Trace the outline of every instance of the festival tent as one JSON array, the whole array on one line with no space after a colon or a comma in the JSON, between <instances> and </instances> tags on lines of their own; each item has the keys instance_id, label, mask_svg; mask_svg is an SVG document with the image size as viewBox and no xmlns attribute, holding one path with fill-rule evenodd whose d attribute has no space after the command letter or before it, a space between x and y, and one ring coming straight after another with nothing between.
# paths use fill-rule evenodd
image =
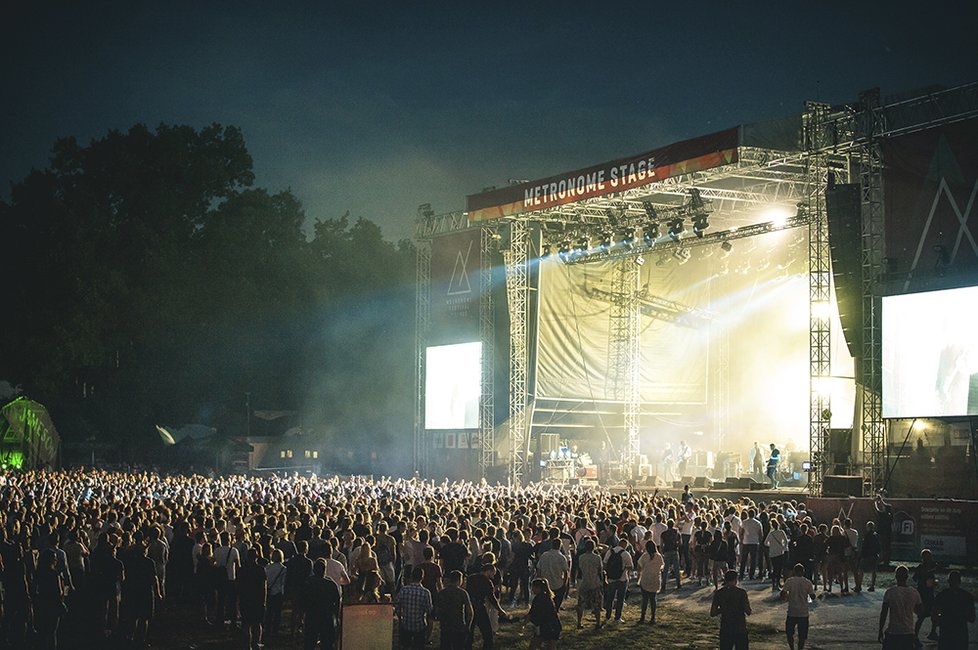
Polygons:
<instances>
[{"instance_id":1,"label":"festival tent","mask_svg":"<svg viewBox=\"0 0 978 650\"><path fill-rule=\"evenodd\" d=\"M41 404L21 396L0 408L0 463L4 468L31 469L42 467L55 467L59 465L60 453L60 437L46 408Z\"/></svg>"}]
</instances>

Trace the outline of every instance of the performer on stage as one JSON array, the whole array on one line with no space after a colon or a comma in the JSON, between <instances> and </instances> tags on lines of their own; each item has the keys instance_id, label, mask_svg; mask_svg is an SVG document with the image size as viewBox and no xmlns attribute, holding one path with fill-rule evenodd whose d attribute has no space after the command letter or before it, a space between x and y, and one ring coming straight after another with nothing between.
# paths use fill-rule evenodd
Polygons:
<instances>
[{"instance_id":1,"label":"performer on stage","mask_svg":"<svg viewBox=\"0 0 978 650\"><path fill-rule=\"evenodd\" d=\"M749 456L751 472L755 479L759 479L763 475L764 459L762 450L759 447L756 441L749 452Z\"/></svg>"},{"instance_id":2,"label":"performer on stage","mask_svg":"<svg viewBox=\"0 0 978 650\"><path fill-rule=\"evenodd\" d=\"M670 482L674 480L673 469L673 452L669 443L666 443L663 453L662 461L663 465L663 475L666 481Z\"/></svg>"},{"instance_id":3,"label":"performer on stage","mask_svg":"<svg viewBox=\"0 0 978 650\"><path fill-rule=\"evenodd\" d=\"M780 452L774 443L770 443L771 452L767 464L767 476L770 480L773 488L778 488L779 486L776 477L777 468L780 458Z\"/></svg>"},{"instance_id":4,"label":"performer on stage","mask_svg":"<svg viewBox=\"0 0 978 650\"><path fill-rule=\"evenodd\" d=\"M692 453L690 447L683 441L681 441L678 452L678 474L681 481L686 475L686 471L687 465Z\"/></svg>"}]
</instances>

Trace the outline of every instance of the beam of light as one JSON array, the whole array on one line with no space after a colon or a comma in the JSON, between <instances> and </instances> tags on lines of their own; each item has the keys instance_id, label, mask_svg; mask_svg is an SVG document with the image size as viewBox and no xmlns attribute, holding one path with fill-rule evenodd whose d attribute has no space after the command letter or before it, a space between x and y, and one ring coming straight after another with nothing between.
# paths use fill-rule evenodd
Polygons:
<instances>
[{"instance_id":1,"label":"beam of light","mask_svg":"<svg viewBox=\"0 0 978 650\"><path fill-rule=\"evenodd\" d=\"M787 222L795 213L785 206L775 205L765 209L761 217L762 222L768 222L777 228L783 228Z\"/></svg>"}]
</instances>

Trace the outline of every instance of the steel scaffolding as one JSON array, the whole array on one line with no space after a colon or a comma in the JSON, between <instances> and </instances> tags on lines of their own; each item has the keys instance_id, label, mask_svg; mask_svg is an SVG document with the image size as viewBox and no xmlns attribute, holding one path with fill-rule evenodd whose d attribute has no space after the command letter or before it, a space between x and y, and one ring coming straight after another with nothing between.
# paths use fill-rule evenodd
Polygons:
<instances>
[{"instance_id":1,"label":"steel scaffolding","mask_svg":"<svg viewBox=\"0 0 978 650\"><path fill-rule=\"evenodd\" d=\"M882 414L881 297L880 287L884 250L884 215L882 177L883 163L877 134L885 132L884 118L880 106L879 90L862 93L860 100L860 110L857 121L860 139L863 144L860 169L861 199L862 356L858 387L861 392L861 458L864 478L873 493L883 487L885 479L885 429Z\"/></svg>"},{"instance_id":2,"label":"steel scaffolding","mask_svg":"<svg viewBox=\"0 0 978 650\"><path fill-rule=\"evenodd\" d=\"M623 402L623 427L625 436L622 460L628 472L635 470L640 449L640 418L641 412L640 389L640 313L638 296L639 265L633 257L625 257L615 262L612 280L609 339L610 375L613 381L613 396Z\"/></svg>"},{"instance_id":3,"label":"steel scaffolding","mask_svg":"<svg viewBox=\"0 0 978 650\"><path fill-rule=\"evenodd\" d=\"M509 243L504 253L508 313L510 318L509 383L509 429L511 450L509 479L515 485L522 485L526 472L526 452L528 389L528 315L529 267L528 224L524 219L513 219L506 224L510 232Z\"/></svg>"},{"instance_id":4,"label":"steel scaffolding","mask_svg":"<svg viewBox=\"0 0 978 650\"><path fill-rule=\"evenodd\" d=\"M807 102L804 119L805 144L807 152L808 200L807 205L809 229L810 363L810 418L809 437L812 468L809 477L809 490L812 495L821 495L823 478L826 473L825 460L831 416L830 381L831 375L831 342L830 333L831 277L827 219L825 209L825 190L828 178L828 163L825 148L825 122L830 108L827 104Z\"/></svg>"},{"instance_id":5,"label":"steel scaffolding","mask_svg":"<svg viewBox=\"0 0 978 650\"><path fill-rule=\"evenodd\" d=\"M425 353L427 345L430 311L430 280L431 252L430 241L425 239L416 241L416 281L416 320L415 325L416 385L413 457L413 465L415 473L426 477L428 472L428 453L425 432L424 392L425 388Z\"/></svg>"},{"instance_id":6,"label":"steel scaffolding","mask_svg":"<svg viewBox=\"0 0 978 650\"><path fill-rule=\"evenodd\" d=\"M480 412L479 423L480 473L485 478L495 463L494 406L494 364L495 338L493 294L492 288L493 276L492 254L495 249L497 230L491 226L483 226L481 230L480 283L480 338L482 343Z\"/></svg>"}]
</instances>

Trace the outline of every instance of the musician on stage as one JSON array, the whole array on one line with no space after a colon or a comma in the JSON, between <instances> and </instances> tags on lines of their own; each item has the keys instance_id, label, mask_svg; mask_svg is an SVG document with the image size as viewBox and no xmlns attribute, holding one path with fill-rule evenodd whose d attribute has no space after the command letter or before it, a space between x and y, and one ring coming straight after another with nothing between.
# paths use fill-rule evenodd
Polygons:
<instances>
[{"instance_id":1,"label":"musician on stage","mask_svg":"<svg viewBox=\"0 0 978 650\"><path fill-rule=\"evenodd\" d=\"M673 469L673 452L670 444L666 443L663 453L662 459L663 467L663 475L666 481L670 482L674 480Z\"/></svg>"},{"instance_id":2,"label":"musician on stage","mask_svg":"<svg viewBox=\"0 0 978 650\"><path fill-rule=\"evenodd\" d=\"M692 453L690 447L683 441L681 441L678 452L678 474L681 481L686 475L686 471L687 465Z\"/></svg>"},{"instance_id":3,"label":"musician on stage","mask_svg":"<svg viewBox=\"0 0 978 650\"><path fill-rule=\"evenodd\" d=\"M776 479L776 473L780 458L780 452L774 443L770 443L770 455L767 464L767 476L771 482L773 488L779 488L778 482Z\"/></svg>"},{"instance_id":4,"label":"musician on stage","mask_svg":"<svg viewBox=\"0 0 978 650\"><path fill-rule=\"evenodd\" d=\"M763 473L764 461L763 453L756 441L749 452L750 468L751 473L756 479L760 479Z\"/></svg>"}]
</instances>

